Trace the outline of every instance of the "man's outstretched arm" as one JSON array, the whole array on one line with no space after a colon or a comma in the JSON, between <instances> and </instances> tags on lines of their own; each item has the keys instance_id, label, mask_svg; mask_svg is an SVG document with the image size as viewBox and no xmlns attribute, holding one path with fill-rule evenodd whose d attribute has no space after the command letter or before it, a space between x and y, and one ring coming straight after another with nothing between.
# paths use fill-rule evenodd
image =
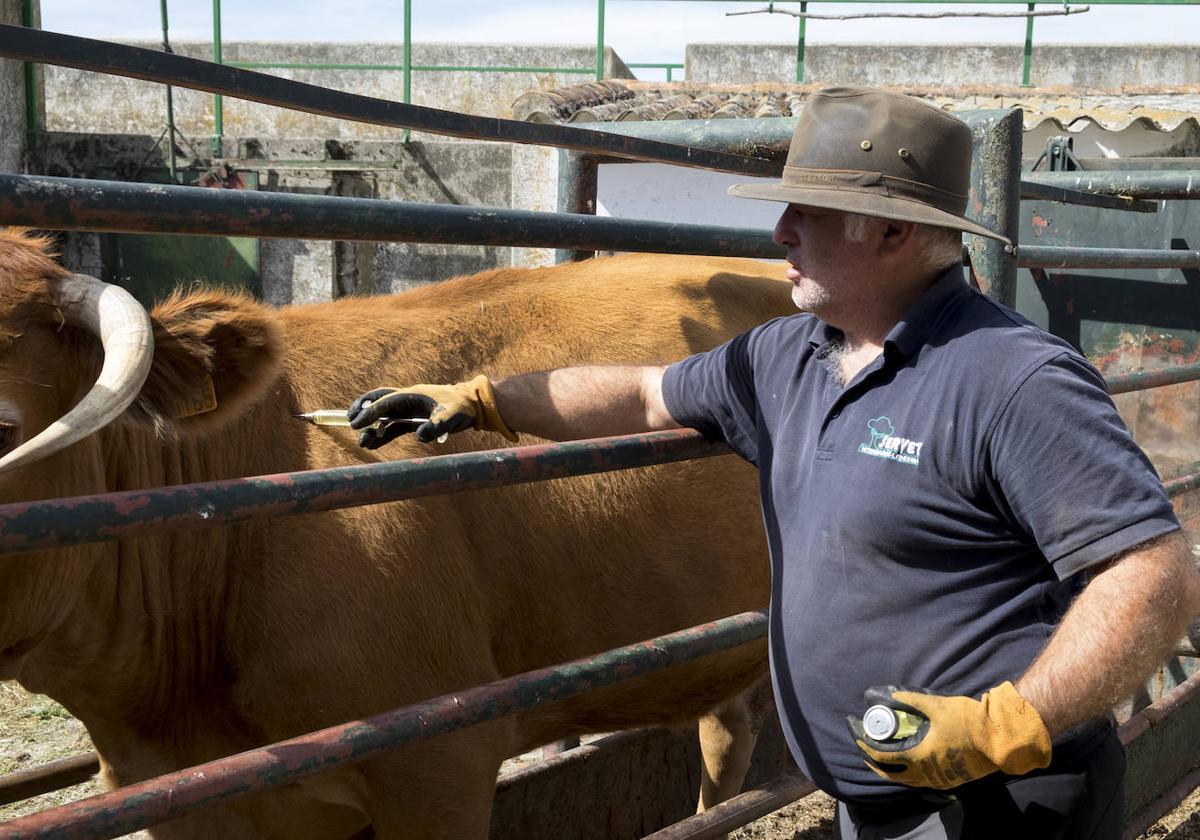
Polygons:
<instances>
[{"instance_id":1,"label":"man's outstretched arm","mask_svg":"<svg viewBox=\"0 0 1200 840\"><path fill-rule=\"evenodd\" d=\"M442 434L462 431L470 428L495 431L515 442L517 430L555 440L575 439L679 428L662 401L663 366L586 366L519 375L492 383L486 376L451 385L416 385L399 388L378 388L359 396L347 411L353 428L363 429L359 444L372 450L401 435L414 430L418 439L429 442ZM428 416L429 422L418 425L397 421L369 428L379 420Z\"/></svg>"},{"instance_id":2,"label":"man's outstretched arm","mask_svg":"<svg viewBox=\"0 0 1200 840\"><path fill-rule=\"evenodd\" d=\"M553 440L577 439L654 431L679 427L663 403L662 382L665 367L587 366L521 375L497 381L494 385L499 411L513 429Z\"/></svg>"}]
</instances>

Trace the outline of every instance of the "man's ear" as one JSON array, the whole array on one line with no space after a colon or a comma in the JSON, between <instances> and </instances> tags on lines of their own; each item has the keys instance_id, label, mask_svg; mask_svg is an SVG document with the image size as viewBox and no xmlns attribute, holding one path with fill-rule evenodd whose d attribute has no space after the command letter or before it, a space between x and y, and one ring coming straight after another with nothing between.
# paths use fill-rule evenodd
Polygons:
<instances>
[{"instance_id":1,"label":"man's ear","mask_svg":"<svg viewBox=\"0 0 1200 840\"><path fill-rule=\"evenodd\" d=\"M894 220L884 220L880 243L880 253L886 255L894 255L902 252L915 237L917 227L916 223Z\"/></svg>"},{"instance_id":2,"label":"man's ear","mask_svg":"<svg viewBox=\"0 0 1200 840\"><path fill-rule=\"evenodd\" d=\"M152 368L140 394L125 416L126 421L151 424L160 436L209 432L234 420L273 385L280 372L284 355L283 327L276 312L245 295L217 290L175 295L151 311L155 347Z\"/></svg>"}]
</instances>

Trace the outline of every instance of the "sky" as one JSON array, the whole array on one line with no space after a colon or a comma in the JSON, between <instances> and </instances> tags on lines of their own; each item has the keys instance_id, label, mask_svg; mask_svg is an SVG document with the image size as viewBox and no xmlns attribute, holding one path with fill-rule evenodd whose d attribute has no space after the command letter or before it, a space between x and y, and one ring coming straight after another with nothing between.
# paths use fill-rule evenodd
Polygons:
<instances>
[{"instance_id":1,"label":"sky","mask_svg":"<svg viewBox=\"0 0 1200 840\"><path fill-rule=\"evenodd\" d=\"M726 17L726 12L766 8L759 0L608 0L606 7L606 42L627 62L682 62L685 44L709 42L796 43L797 19L780 13ZM595 0L413 0L413 36L416 41L595 44L598 8ZM222 40L374 42L403 41L403 3L399 0L222 0ZM1034 43L1200 43L1200 6L1100 6L1092 3L1090 12L1035 19ZM964 19L928 20L808 21L807 43L1024 43L1025 19ZM161 39L160 0L41 0L43 29L101 39ZM212 40L212 3L203 0L167 0L171 40ZM1024 11L1025 3L979 6L936 4L856 4L812 1L808 12L842 14L870 11ZM1038 10L1062 8L1047 3ZM798 3L778 4L796 10Z\"/></svg>"}]
</instances>

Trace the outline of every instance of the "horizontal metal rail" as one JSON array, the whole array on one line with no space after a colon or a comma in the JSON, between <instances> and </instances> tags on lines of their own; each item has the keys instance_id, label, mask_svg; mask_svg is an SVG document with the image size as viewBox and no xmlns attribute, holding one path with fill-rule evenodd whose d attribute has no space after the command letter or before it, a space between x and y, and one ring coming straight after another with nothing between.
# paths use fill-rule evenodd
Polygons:
<instances>
[{"instance_id":1,"label":"horizontal metal rail","mask_svg":"<svg viewBox=\"0 0 1200 840\"><path fill-rule=\"evenodd\" d=\"M1018 266L1025 268L1164 268L1200 268L1200 250L1133 249L1082 247L1034 246L1021 245L1018 249L1017 258Z\"/></svg>"},{"instance_id":2,"label":"horizontal metal rail","mask_svg":"<svg viewBox=\"0 0 1200 840\"><path fill-rule=\"evenodd\" d=\"M358 762L389 749L426 740L451 731L580 694L760 639L766 635L766 612L756 610L562 664L534 670L357 721L325 729L200 765L5 823L0 825L1 840L40 838L110 838L155 825L216 804L287 784L351 763Z\"/></svg>"},{"instance_id":3,"label":"horizontal metal rail","mask_svg":"<svg viewBox=\"0 0 1200 840\"><path fill-rule=\"evenodd\" d=\"M1119 394L1193 381L1200 379L1200 363L1191 365L1182 365L1116 375L1106 377L1109 394Z\"/></svg>"},{"instance_id":4,"label":"horizontal metal rail","mask_svg":"<svg viewBox=\"0 0 1200 840\"><path fill-rule=\"evenodd\" d=\"M646 836L642 840L718 840L731 831L794 802L816 791L816 786L799 772L779 777L672 825Z\"/></svg>"},{"instance_id":5,"label":"horizontal metal rail","mask_svg":"<svg viewBox=\"0 0 1200 840\"><path fill-rule=\"evenodd\" d=\"M402 72L406 70L405 65L377 64L283 62L250 62L224 61L222 65L246 69L278 69L301 70L332 70ZM456 65L413 65L407 70L416 71L449 72L541 73L594 75L594 69L588 68L552 67L540 66L478 66Z\"/></svg>"},{"instance_id":6,"label":"horizontal metal rail","mask_svg":"<svg viewBox=\"0 0 1200 840\"><path fill-rule=\"evenodd\" d=\"M1200 170L1107 170L1103 171L1080 171L1045 173L1024 173L1023 178L1023 198L1025 184L1137 199L1164 200L1185 200L1200 199Z\"/></svg>"},{"instance_id":7,"label":"horizontal metal rail","mask_svg":"<svg viewBox=\"0 0 1200 840\"><path fill-rule=\"evenodd\" d=\"M111 540L142 534L230 524L258 517L300 514L643 466L730 454L724 443L705 441L695 430L685 429L653 433L528 446L190 484L168 487L0 505L0 555L22 553L79 544ZM1108 380L1113 394L1200 379L1200 365L1120 375Z\"/></svg>"},{"instance_id":8,"label":"horizontal metal rail","mask_svg":"<svg viewBox=\"0 0 1200 840\"><path fill-rule=\"evenodd\" d=\"M561 147L587 153L747 174L771 174L776 168L769 161L592 131L566 125L534 123L478 116L396 102L329 89L271 75L169 53L9 25L0 25L0 56L134 78L203 91L334 118L466 138Z\"/></svg>"},{"instance_id":9,"label":"horizontal metal rail","mask_svg":"<svg viewBox=\"0 0 1200 840\"><path fill-rule=\"evenodd\" d=\"M1100 194L1021 180L1019 197L1023 200L1042 200L1107 209L1116 209L1126 211L1153 213L1159 211L1157 202L1132 198L1127 196Z\"/></svg>"},{"instance_id":10,"label":"horizontal metal rail","mask_svg":"<svg viewBox=\"0 0 1200 840\"><path fill-rule=\"evenodd\" d=\"M35 796L72 786L87 781L100 770L98 757L94 751L53 761L0 777L0 807Z\"/></svg>"},{"instance_id":11,"label":"horizontal metal rail","mask_svg":"<svg viewBox=\"0 0 1200 840\"><path fill-rule=\"evenodd\" d=\"M506 209L240 190L211 190L181 186L0 174L0 223L53 229L338 240L390 241L718 255L781 259L784 252L767 230L648 221ZM1200 251L1023 246L1018 249L1018 264L1023 267L1063 268L1076 267L1179 268L1200 267Z\"/></svg>"},{"instance_id":12,"label":"horizontal metal rail","mask_svg":"<svg viewBox=\"0 0 1200 840\"><path fill-rule=\"evenodd\" d=\"M228 524L258 517L292 515L510 485L730 454L724 443L706 441L694 430L684 429L645 434L537 445L181 485L169 487L0 505L0 555L117 539L132 535Z\"/></svg>"},{"instance_id":13,"label":"horizontal metal rail","mask_svg":"<svg viewBox=\"0 0 1200 840\"><path fill-rule=\"evenodd\" d=\"M390 241L670 253L723 255L783 259L784 249L773 241L769 230L725 227L507 209L244 190L220 190L181 186L0 174L0 223L51 229L335 240Z\"/></svg>"}]
</instances>

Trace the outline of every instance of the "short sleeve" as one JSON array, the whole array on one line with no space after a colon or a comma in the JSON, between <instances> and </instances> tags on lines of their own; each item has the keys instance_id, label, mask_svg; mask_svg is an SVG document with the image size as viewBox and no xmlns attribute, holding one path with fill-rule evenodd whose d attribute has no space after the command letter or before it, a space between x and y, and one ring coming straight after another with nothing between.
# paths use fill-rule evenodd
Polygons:
<instances>
[{"instance_id":1,"label":"short sleeve","mask_svg":"<svg viewBox=\"0 0 1200 840\"><path fill-rule=\"evenodd\" d=\"M987 441L992 489L1001 507L1035 543L1061 580L1179 527L1170 501L1151 463L1134 441L1113 405L1100 374L1080 356L1067 351L1039 365L1021 382L999 413Z\"/></svg>"},{"instance_id":2,"label":"short sleeve","mask_svg":"<svg viewBox=\"0 0 1200 840\"><path fill-rule=\"evenodd\" d=\"M699 430L706 438L724 440L741 456L752 463L757 463L757 440L756 429L758 414L754 384L753 353L753 331L743 334L709 351L694 355L669 367L664 374L662 391L665 405L677 423Z\"/></svg>"}]
</instances>

